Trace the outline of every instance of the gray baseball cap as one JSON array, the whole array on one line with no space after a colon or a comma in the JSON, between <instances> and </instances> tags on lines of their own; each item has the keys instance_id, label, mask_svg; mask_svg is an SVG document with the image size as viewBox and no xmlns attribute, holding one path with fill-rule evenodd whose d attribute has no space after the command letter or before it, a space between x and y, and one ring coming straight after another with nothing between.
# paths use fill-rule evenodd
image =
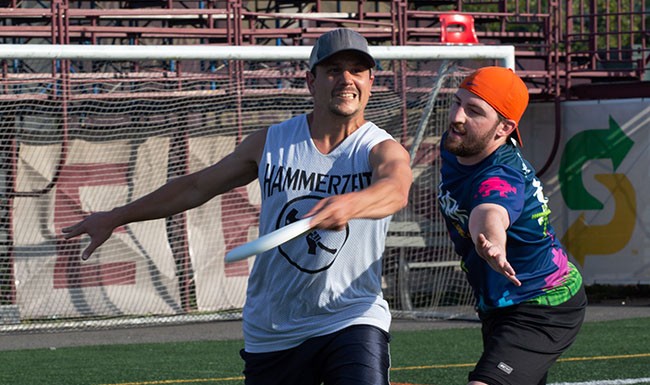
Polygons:
<instances>
[{"instance_id":1,"label":"gray baseball cap","mask_svg":"<svg viewBox=\"0 0 650 385\"><path fill-rule=\"evenodd\" d=\"M339 52L348 50L355 51L361 54L367 61L369 68L375 67L375 62L373 58L369 53L367 40L360 34L352 30L344 28L340 28L327 32L319 37L311 52L309 62L309 68L312 72L314 67L328 58Z\"/></svg>"}]
</instances>

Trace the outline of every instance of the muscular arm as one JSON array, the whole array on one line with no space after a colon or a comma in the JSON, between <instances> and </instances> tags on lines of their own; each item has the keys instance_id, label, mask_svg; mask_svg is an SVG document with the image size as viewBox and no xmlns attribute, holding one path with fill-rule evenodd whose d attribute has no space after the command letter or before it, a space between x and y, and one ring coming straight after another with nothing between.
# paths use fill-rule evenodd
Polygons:
<instances>
[{"instance_id":1,"label":"muscular arm","mask_svg":"<svg viewBox=\"0 0 650 385\"><path fill-rule=\"evenodd\" d=\"M471 211L469 221L469 228L477 253L496 271L504 275L517 286L521 286L520 281L516 278L514 270L508 262L506 252L506 242L507 238L506 231L509 225L509 217L505 208L499 205L490 203L485 203L477 206Z\"/></svg>"},{"instance_id":2,"label":"muscular arm","mask_svg":"<svg viewBox=\"0 0 650 385\"><path fill-rule=\"evenodd\" d=\"M372 182L370 186L362 190L329 197L321 200L315 206L306 216L313 215L312 224L316 223L318 228L342 229L351 218L371 218L376 219L385 217L394 213L404 207L408 201L408 195L412 181L412 175L408 153L400 144L392 140L387 140L380 143L373 148L370 155L370 161L373 171Z\"/></svg>"},{"instance_id":3,"label":"muscular arm","mask_svg":"<svg viewBox=\"0 0 650 385\"><path fill-rule=\"evenodd\" d=\"M133 222L166 217L201 205L216 196L249 183L257 177L257 167L265 137L264 133L257 132L248 137L231 153L215 164L191 174L176 178L151 193L115 210L121 212L122 224Z\"/></svg>"},{"instance_id":4,"label":"muscular arm","mask_svg":"<svg viewBox=\"0 0 650 385\"><path fill-rule=\"evenodd\" d=\"M78 236L85 233L90 236L91 242L82 254L82 259L87 259L93 251L107 240L115 228L133 222L164 218L198 206L217 196L234 188L248 184L256 178L259 159L265 142L266 130L262 130L248 136L232 153L213 165L191 174L173 179L158 189L134 201L110 211L94 213L78 223L62 230L66 239Z\"/></svg>"}]
</instances>

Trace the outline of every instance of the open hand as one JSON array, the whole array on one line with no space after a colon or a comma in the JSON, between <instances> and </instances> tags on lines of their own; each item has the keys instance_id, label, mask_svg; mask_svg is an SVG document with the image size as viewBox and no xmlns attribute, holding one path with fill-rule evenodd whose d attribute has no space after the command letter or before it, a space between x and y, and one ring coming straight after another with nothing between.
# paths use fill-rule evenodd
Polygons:
<instances>
[{"instance_id":1,"label":"open hand","mask_svg":"<svg viewBox=\"0 0 650 385\"><path fill-rule=\"evenodd\" d=\"M490 266L494 270L502 274L517 286L521 286L521 282L516 278L516 274L514 270L507 260L506 257L506 253L504 248L492 243L482 233L478 235L478 241L476 247L478 253Z\"/></svg>"},{"instance_id":2,"label":"open hand","mask_svg":"<svg viewBox=\"0 0 650 385\"><path fill-rule=\"evenodd\" d=\"M97 212L87 217L81 221L71 226L61 229L65 239L69 239L84 234L90 235L90 243L84 250L81 255L81 260L87 260L97 248L105 242L111 235L115 227L110 212Z\"/></svg>"}]
</instances>

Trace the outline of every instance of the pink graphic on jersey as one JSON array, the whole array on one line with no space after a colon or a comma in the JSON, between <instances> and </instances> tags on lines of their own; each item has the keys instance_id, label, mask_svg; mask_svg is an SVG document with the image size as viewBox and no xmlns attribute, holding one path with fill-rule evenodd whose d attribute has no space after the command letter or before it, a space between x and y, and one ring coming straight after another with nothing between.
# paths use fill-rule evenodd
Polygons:
<instances>
[{"instance_id":1,"label":"pink graphic on jersey","mask_svg":"<svg viewBox=\"0 0 650 385\"><path fill-rule=\"evenodd\" d=\"M568 263L568 257L562 249L558 248L553 248L552 252L554 256L553 261L558 266L558 270L546 277L546 285L545 289L552 288L560 285L562 281L566 276L568 272L569 268Z\"/></svg>"},{"instance_id":2,"label":"pink graphic on jersey","mask_svg":"<svg viewBox=\"0 0 650 385\"><path fill-rule=\"evenodd\" d=\"M486 197L490 195L494 191L499 192L500 197L506 197L508 193L513 193L513 194L517 192L516 188L512 186L504 180L497 177L491 177L482 182L480 186L478 191L481 196Z\"/></svg>"}]
</instances>

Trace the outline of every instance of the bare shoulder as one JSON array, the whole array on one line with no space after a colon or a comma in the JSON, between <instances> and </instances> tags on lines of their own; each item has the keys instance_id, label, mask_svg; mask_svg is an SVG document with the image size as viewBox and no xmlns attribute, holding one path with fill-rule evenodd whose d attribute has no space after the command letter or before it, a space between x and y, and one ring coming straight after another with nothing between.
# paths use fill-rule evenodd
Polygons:
<instances>
[{"instance_id":1,"label":"bare shoulder","mask_svg":"<svg viewBox=\"0 0 650 385\"><path fill-rule=\"evenodd\" d=\"M255 164L259 164L266 140L268 128L263 128L252 133L243 138L240 144L234 149L233 155L241 161L250 162L254 162Z\"/></svg>"},{"instance_id":2,"label":"bare shoulder","mask_svg":"<svg viewBox=\"0 0 650 385\"><path fill-rule=\"evenodd\" d=\"M207 192L206 195L215 196L230 190L230 189L248 184L257 177L258 166L260 161L265 142L266 134L266 129L262 129L254 132L244 138L240 144L236 146L233 152L223 158L219 161L195 174L195 183L198 190Z\"/></svg>"},{"instance_id":3,"label":"bare shoulder","mask_svg":"<svg viewBox=\"0 0 650 385\"><path fill-rule=\"evenodd\" d=\"M412 182L412 171L410 165L410 157L408 151L399 143L394 140L390 139L381 142L374 146L370 154L369 159L373 172L373 180L377 180L383 178L389 178L393 180L398 181L400 186L404 186L408 193L408 187Z\"/></svg>"},{"instance_id":4,"label":"bare shoulder","mask_svg":"<svg viewBox=\"0 0 650 385\"><path fill-rule=\"evenodd\" d=\"M388 160L393 161L397 160L406 161L408 164L410 161L410 157L408 151L399 143L395 140L391 139L387 139L379 143L372 148L371 153L371 161L379 161L379 162Z\"/></svg>"}]
</instances>

